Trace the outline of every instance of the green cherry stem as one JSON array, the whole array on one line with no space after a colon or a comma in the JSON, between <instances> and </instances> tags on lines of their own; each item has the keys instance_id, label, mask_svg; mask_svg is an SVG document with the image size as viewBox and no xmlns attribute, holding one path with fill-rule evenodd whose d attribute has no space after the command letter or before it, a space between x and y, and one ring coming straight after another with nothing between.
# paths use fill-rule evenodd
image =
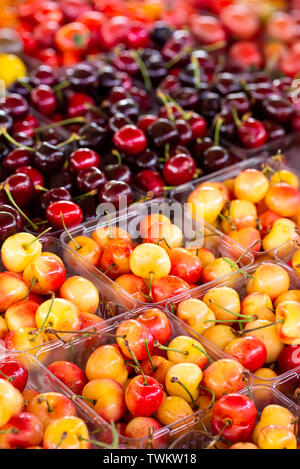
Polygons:
<instances>
[{"instance_id":1,"label":"green cherry stem","mask_svg":"<svg viewBox=\"0 0 300 469\"><path fill-rule=\"evenodd\" d=\"M95 399L91 399L81 395L73 395L71 398L71 400L75 402L77 399L81 399L86 401L90 403L91 405L95 406L97 402L97 400Z\"/></svg>"},{"instance_id":2,"label":"green cherry stem","mask_svg":"<svg viewBox=\"0 0 300 469\"><path fill-rule=\"evenodd\" d=\"M4 377L7 381L11 382L15 381L16 377L14 376L9 376L5 374L0 370L0 375Z\"/></svg>"},{"instance_id":3,"label":"green cherry stem","mask_svg":"<svg viewBox=\"0 0 300 469\"><path fill-rule=\"evenodd\" d=\"M19 434L19 429L18 429L14 427L11 428L6 430L0 430L0 434L15 434L15 435Z\"/></svg>"},{"instance_id":4,"label":"green cherry stem","mask_svg":"<svg viewBox=\"0 0 300 469\"><path fill-rule=\"evenodd\" d=\"M223 119L219 117L216 122L215 127L214 144L215 146L219 146L220 132L221 127L223 123Z\"/></svg>"},{"instance_id":5,"label":"green cherry stem","mask_svg":"<svg viewBox=\"0 0 300 469\"><path fill-rule=\"evenodd\" d=\"M62 213L60 210L60 217L62 222L63 228L69 237L72 242L73 242L75 246L77 251L80 250L80 247L73 237L68 229L65 224L64 218Z\"/></svg>"},{"instance_id":6,"label":"green cherry stem","mask_svg":"<svg viewBox=\"0 0 300 469\"><path fill-rule=\"evenodd\" d=\"M50 314L52 309L55 298L55 294L56 293L52 292L51 297L51 299L48 311L44 320L42 324L42 325L38 331L38 333L42 332L47 320L48 320Z\"/></svg>"},{"instance_id":7,"label":"green cherry stem","mask_svg":"<svg viewBox=\"0 0 300 469\"><path fill-rule=\"evenodd\" d=\"M190 398L192 403L192 407L194 410L197 409L197 406L194 398L192 394L184 383L181 382L178 377L174 376L170 379L171 384L172 383L175 383L182 387L187 393L188 394Z\"/></svg>"},{"instance_id":8,"label":"green cherry stem","mask_svg":"<svg viewBox=\"0 0 300 469\"><path fill-rule=\"evenodd\" d=\"M208 407L211 408L213 407L215 400L216 396L215 398L215 393L210 389L200 384L199 383L199 387L200 387L210 393L211 393L212 397L211 401Z\"/></svg>"},{"instance_id":9,"label":"green cherry stem","mask_svg":"<svg viewBox=\"0 0 300 469\"><path fill-rule=\"evenodd\" d=\"M152 90L152 83L146 66L140 55L136 50L132 50L131 53L132 58L135 60L139 67L145 86L148 91Z\"/></svg>"},{"instance_id":10,"label":"green cherry stem","mask_svg":"<svg viewBox=\"0 0 300 469\"><path fill-rule=\"evenodd\" d=\"M224 425L218 434L216 435L205 449L209 449L213 447L220 438L222 435L222 434L227 427L232 424L232 422L229 418L225 420Z\"/></svg>"},{"instance_id":11,"label":"green cherry stem","mask_svg":"<svg viewBox=\"0 0 300 469\"><path fill-rule=\"evenodd\" d=\"M253 278L253 275L248 274L246 271L240 268L235 264L237 263L230 260L229 259L224 257L223 260L227 263L235 270L241 273L247 277L248 278Z\"/></svg>"},{"instance_id":12,"label":"green cherry stem","mask_svg":"<svg viewBox=\"0 0 300 469\"><path fill-rule=\"evenodd\" d=\"M5 184L4 186L4 190L9 200L13 206L17 209L20 214L30 225L35 231L36 229L37 231L38 227L35 223L31 221L27 215L23 212L15 201L12 196L9 188L9 184Z\"/></svg>"},{"instance_id":13,"label":"green cherry stem","mask_svg":"<svg viewBox=\"0 0 300 469\"><path fill-rule=\"evenodd\" d=\"M158 369L157 368L154 364L149 350L148 341L149 340L145 339L144 342L147 354L152 368L153 373L154 372Z\"/></svg>"},{"instance_id":14,"label":"green cherry stem","mask_svg":"<svg viewBox=\"0 0 300 469\"><path fill-rule=\"evenodd\" d=\"M249 333L258 330L273 326L279 324L281 324L285 321L282 319L277 321L276 321L272 323L257 327L252 329L244 330L240 332L239 331L239 335L244 335L245 333Z\"/></svg>"},{"instance_id":15,"label":"green cherry stem","mask_svg":"<svg viewBox=\"0 0 300 469\"><path fill-rule=\"evenodd\" d=\"M198 59L197 58L195 55L191 54L191 61L193 66L193 70L195 83L196 89L199 89L201 85L201 73Z\"/></svg>"},{"instance_id":16,"label":"green cherry stem","mask_svg":"<svg viewBox=\"0 0 300 469\"><path fill-rule=\"evenodd\" d=\"M11 136L9 134L7 131L6 127L1 127L0 130L0 136L2 136L15 146L19 148L21 148L29 152L35 152L36 150L35 148L26 146L20 143Z\"/></svg>"},{"instance_id":17,"label":"green cherry stem","mask_svg":"<svg viewBox=\"0 0 300 469\"><path fill-rule=\"evenodd\" d=\"M162 350L170 351L182 354L183 355L188 355L188 351L185 351L171 348L164 346L157 341L154 341L154 346Z\"/></svg>"},{"instance_id":18,"label":"green cherry stem","mask_svg":"<svg viewBox=\"0 0 300 469\"><path fill-rule=\"evenodd\" d=\"M192 346L205 355L207 359L211 362L214 362L214 360L208 355L206 351L202 350L199 346L194 343L193 342Z\"/></svg>"},{"instance_id":19,"label":"green cherry stem","mask_svg":"<svg viewBox=\"0 0 300 469\"><path fill-rule=\"evenodd\" d=\"M170 121L173 122L175 121L175 117L172 109L165 93L160 89L158 89L157 94L157 95L161 100L163 103L165 107Z\"/></svg>"},{"instance_id":20,"label":"green cherry stem","mask_svg":"<svg viewBox=\"0 0 300 469\"><path fill-rule=\"evenodd\" d=\"M57 444L55 449L59 449L59 448L64 440L66 439L68 434L66 433L68 432L63 432L61 435L61 436Z\"/></svg>"},{"instance_id":21,"label":"green cherry stem","mask_svg":"<svg viewBox=\"0 0 300 469\"><path fill-rule=\"evenodd\" d=\"M38 134L43 132L54 128L72 124L80 123L84 123L83 124L87 122L85 117L74 117L76 118L71 118L56 122L36 128L34 132Z\"/></svg>"},{"instance_id":22,"label":"green cherry stem","mask_svg":"<svg viewBox=\"0 0 300 469\"><path fill-rule=\"evenodd\" d=\"M53 228L51 227L49 227L37 236L36 235L35 239L27 243L23 244L24 249L27 249L34 243L47 233Z\"/></svg>"},{"instance_id":23,"label":"green cherry stem","mask_svg":"<svg viewBox=\"0 0 300 469\"><path fill-rule=\"evenodd\" d=\"M130 347L128 341L126 340L125 339L124 344L128 350L133 360L136 365L136 366L139 370L143 378L144 384L146 386L148 386L148 382L147 381L144 373L139 362L136 357L134 353Z\"/></svg>"},{"instance_id":24,"label":"green cherry stem","mask_svg":"<svg viewBox=\"0 0 300 469\"><path fill-rule=\"evenodd\" d=\"M208 299L209 303L214 305L218 307L226 312L227 312L235 316L247 319L254 320L253 316L245 315L241 313L237 313L230 310L218 303L211 299ZM256 315L255 318L256 319L257 319Z\"/></svg>"}]
</instances>

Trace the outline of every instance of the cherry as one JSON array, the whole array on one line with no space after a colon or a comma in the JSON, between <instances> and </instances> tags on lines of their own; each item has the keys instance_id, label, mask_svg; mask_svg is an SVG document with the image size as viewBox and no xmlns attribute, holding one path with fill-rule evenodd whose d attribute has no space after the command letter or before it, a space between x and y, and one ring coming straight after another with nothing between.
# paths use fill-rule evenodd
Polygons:
<instances>
[{"instance_id":1,"label":"cherry","mask_svg":"<svg viewBox=\"0 0 300 469\"><path fill-rule=\"evenodd\" d=\"M138 172L145 169L156 169L158 165L158 155L153 151L148 148L146 150L139 155L135 161L135 167L137 171Z\"/></svg>"},{"instance_id":2,"label":"cherry","mask_svg":"<svg viewBox=\"0 0 300 469\"><path fill-rule=\"evenodd\" d=\"M194 112L190 118L188 122L191 127L194 139L200 138L204 136L206 134L207 130L207 124L204 118L198 114Z\"/></svg>"},{"instance_id":3,"label":"cherry","mask_svg":"<svg viewBox=\"0 0 300 469\"><path fill-rule=\"evenodd\" d=\"M70 192L72 192L74 185L73 177L70 173L66 171L63 171L59 173L53 173L50 178L49 186L52 188L57 187L64 187Z\"/></svg>"},{"instance_id":4,"label":"cherry","mask_svg":"<svg viewBox=\"0 0 300 469\"><path fill-rule=\"evenodd\" d=\"M268 141L276 140L277 139L282 138L285 134L286 133L284 127L278 123L268 120L264 120L262 123L267 133Z\"/></svg>"},{"instance_id":5,"label":"cherry","mask_svg":"<svg viewBox=\"0 0 300 469\"><path fill-rule=\"evenodd\" d=\"M14 174L8 177L4 183L4 189L6 185L7 186L12 197L18 206L22 208L27 206L31 201L34 195L34 188L30 177L25 174L21 173L19 174Z\"/></svg>"},{"instance_id":6,"label":"cherry","mask_svg":"<svg viewBox=\"0 0 300 469\"><path fill-rule=\"evenodd\" d=\"M245 92L237 92L235 93L230 93L226 96L224 98L222 102L223 106L231 112L233 108L235 108L238 114L241 115L245 114L249 112L250 112L251 107L250 102Z\"/></svg>"},{"instance_id":7,"label":"cherry","mask_svg":"<svg viewBox=\"0 0 300 469\"><path fill-rule=\"evenodd\" d=\"M139 70L139 67L137 62L133 57L129 50L124 50L119 52L114 59L113 63L116 68L121 71L133 76L138 74ZM114 87L117 88L124 89L120 86L118 87ZM124 98L126 97L125 95Z\"/></svg>"},{"instance_id":8,"label":"cherry","mask_svg":"<svg viewBox=\"0 0 300 469\"><path fill-rule=\"evenodd\" d=\"M110 130L114 133L115 133L122 128L127 125L129 125L133 124L132 121L122 114L120 113L116 113L110 118L108 123Z\"/></svg>"},{"instance_id":9,"label":"cherry","mask_svg":"<svg viewBox=\"0 0 300 469\"><path fill-rule=\"evenodd\" d=\"M1 379L5 379L9 381L13 386L21 392L24 390L27 383L28 377L28 372L26 366L20 361L14 358L7 358L1 360L0 365L0 371Z\"/></svg>"},{"instance_id":10,"label":"cherry","mask_svg":"<svg viewBox=\"0 0 300 469\"><path fill-rule=\"evenodd\" d=\"M262 105L264 110L269 118L273 119L277 122L282 123L286 123L292 119L293 113L293 107L289 100L283 97L274 95L276 96L271 96L267 99L263 101Z\"/></svg>"},{"instance_id":11,"label":"cherry","mask_svg":"<svg viewBox=\"0 0 300 469\"><path fill-rule=\"evenodd\" d=\"M105 141L107 136L107 132L100 126L95 123L90 123L85 125L79 130L78 135L81 137L79 142L79 146L84 148L86 147L97 150L98 146L101 148Z\"/></svg>"},{"instance_id":12,"label":"cherry","mask_svg":"<svg viewBox=\"0 0 300 469\"><path fill-rule=\"evenodd\" d=\"M127 34L125 38L125 42L128 47L131 48L135 49L144 48L148 46L150 41L149 33L145 27L142 23L135 22L130 25Z\"/></svg>"},{"instance_id":13,"label":"cherry","mask_svg":"<svg viewBox=\"0 0 300 469\"><path fill-rule=\"evenodd\" d=\"M298 367L300 364L300 346L298 345L289 345L282 350L278 358L278 364L281 371L284 372L292 370L294 368Z\"/></svg>"},{"instance_id":14,"label":"cherry","mask_svg":"<svg viewBox=\"0 0 300 469\"><path fill-rule=\"evenodd\" d=\"M220 101L221 99L219 94L218 93L207 90L202 93L201 96L200 109L200 113L207 119L212 119L220 110Z\"/></svg>"},{"instance_id":15,"label":"cherry","mask_svg":"<svg viewBox=\"0 0 300 469\"><path fill-rule=\"evenodd\" d=\"M235 75L231 73L227 72L223 72L223 73L218 74L215 80L214 85L214 86L218 93L222 95L227 95L231 93L235 93L241 91L241 86L237 80Z\"/></svg>"},{"instance_id":16,"label":"cherry","mask_svg":"<svg viewBox=\"0 0 300 469\"><path fill-rule=\"evenodd\" d=\"M14 215L8 212L3 209L3 206L1 206L0 211L0 242L3 243L6 239L15 234L19 232L19 228L15 218Z\"/></svg>"},{"instance_id":17,"label":"cherry","mask_svg":"<svg viewBox=\"0 0 300 469\"><path fill-rule=\"evenodd\" d=\"M152 41L158 45L159 47L164 46L164 45L171 36L173 31L170 25L167 23L163 21L157 21L154 25L151 31L151 37Z\"/></svg>"},{"instance_id":18,"label":"cherry","mask_svg":"<svg viewBox=\"0 0 300 469\"><path fill-rule=\"evenodd\" d=\"M15 121L13 126L13 130L14 134L17 133L24 133L33 138L35 129L39 127L39 124L37 119L31 114L27 114L27 116L21 120Z\"/></svg>"},{"instance_id":19,"label":"cherry","mask_svg":"<svg viewBox=\"0 0 300 469\"><path fill-rule=\"evenodd\" d=\"M0 107L9 114L14 118L12 119L21 119L25 117L28 113L29 109L28 103L25 98L21 95L15 93L11 93L6 96L6 97L1 99L0 102Z\"/></svg>"},{"instance_id":20,"label":"cherry","mask_svg":"<svg viewBox=\"0 0 300 469\"><path fill-rule=\"evenodd\" d=\"M43 173L47 173L48 175L55 172L60 170L64 163L64 154L61 150L50 144L46 142L42 142L37 145L36 150L32 157L33 163L36 168Z\"/></svg>"},{"instance_id":21,"label":"cherry","mask_svg":"<svg viewBox=\"0 0 300 469\"><path fill-rule=\"evenodd\" d=\"M182 154L177 154L169 159L164 166L163 170L163 174L164 178L169 185L175 185L175 186L186 183L192 179L195 173L196 169L196 163L194 159L188 155Z\"/></svg>"},{"instance_id":22,"label":"cherry","mask_svg":"<svg viewBox=\"0 0 300 469\"><path fill-rule=\"evenodd\" d=\"M55 202L62 200L71 201L72 197L69 191L65 188L63 187L59 187L61 188L55 188L51 189L43 194L40 200L40 202L42 209L46 210L48 206Z\"/></svg>"},{"instance_id":23,"label":"cherry","mask_svg":"<svg viewBox=\"0 0 300 469\"><path fill-rule=\"evenodd\" d=\"M30 152L21 148L16 148L3 158L2 163L5 168L10 172L13 172L21 166L28 165L30 164L31 157Z\"/></svg>"},{"instance_id":24,"label":"cherry","mask_svg":"<svg viewBox=\"0 0 300 469\"><path fill-rule=\"evenodd\" d=\"M47 207L46 214L47 219L54 228L59 230L64 228L64 223L67 228L71 227L76 226L81 223L83 219L83 215L81 210L79 206L75 203L71 201L61 200L53 203Z\"/></svg>"},{"instance_id":25,"label":"cherry","mask_svg":"<svg viewBox=\"0 0 300 469\"><path fill-rule=\"evenodd\" d=\"M36 87L40 85L46 85L50 87L53 87L56 83L57 85L57 79L55 71L48 65L39 65L30 75L30 82Z\"/></svg>"},{"instance_id":26,"label":"cherry","mask_svg":"<svg viewBox=\"0 0 300 469\"><path fill-rule=\"evenodd\" d=\"M107 98L109 102L113 104L128 98L128 94L127 93L122 86L118 86L120 87L113 87L110 91Z\"/></svg>"},{"instance_id":27,"label":"cherry","mask_svg":"<svg viewBox=\"0 0 300 469\"><path fill-rule=\"evenodd\" d=\"M113 205L118 210L119 210L121 203L126 206L131 204L133 200L133 195L132 190L128 184L122 181L112 180L107 182L100 191L99 196L99 201L102 203L109 203Z\"/></svg>"},{"instance_id":28,"label":"cherry","mask_svg":"<svg viewBox=\"0 0 300 469\"><path fill-rule=\"evenodd\" d=\"M14 173L22 173L28 175L31 180L34 187L39 186L44 187L45 182L44 179L43 175L37 170L31 166L29 165L24 165L26 166L21 166L16 169Z\"/></svg>"},{"instance_id":29,"label":"cherry","mask_svg":"<svg viewBox=\"0 0 300 469\"><path fill-rule=\"evenodd\" d=\"M132 173L130 169L127 165L123 165L113 164L105 167L104 170L108 180L113 180L122 181L130 185L132 184L133 178Z\"/></svg>"},{"instance_id":30,"label":"cherry","mask_svg":"<svg viewBox=\"0 0 300 469\"><path fill-rule=\"evenodd\" d=\"M7 131L11 131L13 127L13 118L5 111L1 109L0 110L0 128L4 127L5 129L6 127Z\"/></svg>"},{"instance_id":31,"label":"cherry","mask_svg":"<svg viewBox=\"0 0 300 469\"><path fill-rule=\"evenodd\" d=\"M142 171L137 174L134 180L136 186L145 192L151 192L156 195L159 195L163 193L165 184L164 180L162 178L160 173L151 169L147 169Z\"/></svg>"},{"instance_id":32,"label":"cherry","mask_svg":"<svg viewBox=\"0 0 300 469\"><path fill-rule=\"evenodd\" d=\"M235 110L233 110L235 122L236 122L238 135L240 140L245 147L251 149L260 147L266 143L267 137L267 133L265 128L263 124L258 120L251 117L245 118L247 119L239 120L236 112L234 113Z\"/></svg>"},{"instance_id":33,"label":"cherry","mask_svg":"<svg viewBox=\"0 0 300 469\"><path fill-rule=\"evenodd\" d=\"M192 44L192 37L189 31L183 30L176 30L163 46L162 50L162 54L165 59L170 60L179 55L179 54L183 49ZM181 64L187 60L188 56L187 54L180 54L181 55L180 59L179 64Z\"/></svg>"},{"instance_id":34,"label":"cherry","mask_svg":"<svg viewBox=\"0 0 300 469\"><path fill-rule=\"evenodd\" d=\"M178 131L179 137L179 143L183 145L188 145L193 139L193 132L191 127L188 122L187 122L183 119L177 119L175 122L176 127Z\"/></svg>"},{"instance_id":35,"label":"cherry","mask_svg":"<svg viewBox=\"0 0 300 469\"><path fill-rule=\"evenodd\" d=\"M77 175L76 180L76 184L79 190L83 193L87 193L91 191L97 190L103 187L103 186L107 181L105 175L101 170L96 167L88 167L81 170Z\"/></svg>"},{"instance_id":36,"label":"cherry","mask_svg":"<svg viewBox=\"0 0 300 469\"><path fill-rule=\"evenodd\" d=\"M88 95L84 93L80 92L75 92L68 96L67 113L68 117L71 118L78 117L84 115L85 113L88 109L90 105L95 105L94 99L93 99Z\"/></svg>"},{"instance_id":37,"label":"cherry","mask_svg":"<svg viewBox=\"0 0 300 469\"><path fill-rule=\"evenodd\" d=\"M114 136L113 141L117 148L127 153L135 155L140 153L145 150L147 143L145 135L139 128L133 125L126 125L116 132Z\"/></svg>"},{"instance_id":38,"label":"cherry","mask_svg":"<svg viewBox=\"0 0 300 469\"><path fill-rule=\"evenodd\" d=\"M151 143L157 148L165 148L165 145L168 144L172 145L177 143L179 135L178 136L178 131L175 125L167 119L160 118L152 124L148 128L147 134Z\"/></svg>"},{"instance_id":39,"label":"cherry","mask_svg":"<svg viewBox=\"0 0 300 469\"><path fill-rule=\"evenodd\" d=\"M94 88L98 86L97 79L97 75L93 68L89 65L84 63L79 63L73 68L68 70L66 76L72 86L73 90L83 92L90 91L90 88Z\"/></svg>"},{"instance_id":40,"label":"cherry","mask_svg":"<svg viewBox=\"0 0 300 469\"><path fill-rule=\"evenodd\" d=\"M31 95L31 99L32 103L38 111L47 116L51 116L57 108L58 102L55 94L51 87L47 85L39 85L32 90Z\"/></svg>"},{"instance_id":41,"label":"cherry","mask_svg":"<svg viewBox=\"0 0 300 469\"><path fill-rule=\"evenodd\" d=\"M122 82L120 76L115 68L109 65L103 66L98 76L98 78L100 90L102 89L104 92L113 87L122 85Z\"/></svg>"},{"instance_id":42,"label":"cherry","mask_svg":"<svg viewBox=\"0 0 300 469\"><path fill-rule=\"evenodd\" d=\"M18 231L22 231L24 223L23 224L23 219L17 209L9 205L3 203L3 204L0 205L0 210L1 212L5 212L10 214L14 217L15 221Z\"/></svg>"},{"instance_id":43,"label":"cherry","mask_svg":"<svg viewBox=\"0 0 300 469\"><path fill-rule=\"evenodd\" d=\"M86 169L92 167L100 167L101 159L98 153L88 148L81 148L71 153L69 161L69 167L71 172L78 174L81 170Z\"/></svg>"},{"instance_id":44,"label":"cherry","mask_svg":"<svg viewBox=\"0 0 300 469\"><path fill-rule=\"evenodd\" d=\"M131 99L127 98L119 101L114 104L111 109L112 114L114 114L118 113L122 114L127 118L133 121L135 121L138 117L140 112L139 111L138 107L135 102Z\"/></svg>"}]
</instances>

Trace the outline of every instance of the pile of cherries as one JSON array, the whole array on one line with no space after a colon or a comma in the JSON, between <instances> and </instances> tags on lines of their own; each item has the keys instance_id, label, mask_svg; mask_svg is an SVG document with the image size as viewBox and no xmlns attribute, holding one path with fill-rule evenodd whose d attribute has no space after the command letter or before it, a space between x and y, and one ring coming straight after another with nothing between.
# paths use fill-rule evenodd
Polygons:
<instances>
[{"instance_id":1,"label":"pile of cherries","mask_svg":"<svg viewBox=\"0 0 300 469\"><path fill-rule=\"evenodd\" d=\"M58 391L59 386L53 384L53 378L44 373L44 388L49 390L41 392L33 388L29 380L32 367L37 366L27 360L23 362L21 357L16 358L12 355L0 359L0 406L1 410L0 427L0 449L74 449L109 448L123 448L119 443L119 434L112 426L112 431L104 427L94 435L90 431L89 421L82 418L83 410L70 397ZM70 364L66 369L70 374ZM42 373L41 367L38 371Z\"/></svg>"}]
</instances>

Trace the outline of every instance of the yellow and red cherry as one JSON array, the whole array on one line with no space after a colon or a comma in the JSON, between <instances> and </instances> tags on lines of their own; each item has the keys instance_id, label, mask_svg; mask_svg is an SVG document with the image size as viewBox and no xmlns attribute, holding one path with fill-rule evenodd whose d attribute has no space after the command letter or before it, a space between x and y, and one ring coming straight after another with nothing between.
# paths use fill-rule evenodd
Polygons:
<instances>
[{"instance_id":1,"label":"yellow and red cherry","mask_svg":"<svg viewBox=\"0 0 300 469\"><path fill-rule=\"evenodd\" d=\"M73 276L66 279L61 286L59 291L62 298L74 304L78 308L80 312L93 314L97 312L100 300L99 293L97 289L93 283L89 280L84 277L80 276Z\"/></svg>"},{"instance_id":2,"label":"yellow and red cherry","mask_svg":"<svg viewBox=\"0 0 300 469\"><path fill-rule=\"evenodd\" d=\"M94 379L105 378L109 378L119 382L122 387L124 385L128 377L128 372L121 353L116 346L107 344L102 346L101 346L94 350L90 356L86 364L85 372L88 379L90 381Z\"/></svg>"},{"instance_id":3,"label":"yellow and red cherry","mask_svg":"<svg viewBox=\"0 0 300 469\"><path fill-rule=\"evenodd\" d=\"M74 363L63 360L59 361L55 361L48 365L48 370L67 386L74 394L81 394L83 389L87 382L87 378L81 368Z\"/></svg>"},{"instance_id":4,"label":"yellow and red cherry","mask_svg":"<svg viewBox=\"0 0 300 469\"><path fill-rule=\"evenodd\" d=\"M82 392L82 397L95 411L99 415L108 422L114 421L115 422L121 419L125 413L126 409L124 394L124 392L120 383L110 378L100 378L98 379L93 379L87 383Z\"/></svg>"},{"instance_id":5,"label":"yellow and red cherry","mask_svg":"<svg viewBox=\"0 0 300 469\"><path fill-rule=\"evenodd\" d=\"M139 375L133 378L132 378L127 387L125 393L125 399L128 410L136 417L148 417L158 410L163 400L163 391L159 382L153 377L145 375Z\"/></svg>"},{"instance_id":6,"label":"yellow and red cherry","mask_svg":"<svg viewBox=\"0 0 300 469\"><path fill-rule=\"evenodd\" d=\"M146 326L149 330L151 334L154 338L156 340L161 344L165 344L171 337L172 333L172 328L171 323L167 315L163 311L158 308L152 308L147 310L138 317L137 321Z\"/></svg>"},{"instance_id":7,"label":"yellow and red cherry","mask_svg":"<svg viewBox=\"0 0 300 469\"><path fill-rule=\"evenodd\" d=\"M50 292L56 292L66 279L66 271L62 262L51 255L42 255L35 259L27 265L23 273L23 277L29 287L32 284L31 292L46 296Z\"/></svg>"}]
</instances>

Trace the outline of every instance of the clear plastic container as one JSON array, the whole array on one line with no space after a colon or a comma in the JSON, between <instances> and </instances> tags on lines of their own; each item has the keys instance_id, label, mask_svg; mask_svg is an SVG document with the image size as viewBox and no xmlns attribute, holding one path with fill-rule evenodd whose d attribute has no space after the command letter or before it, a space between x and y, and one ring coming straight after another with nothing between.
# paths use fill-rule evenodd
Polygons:
<instances>
[{"instance_id":1,"label":"clear plastic container","mask_svg":"<svg viewBox=\"0 0 300 469\"><path fill-rule=\"evenodd\" d=\"M0 353L0 361L10 359L16 359L22 362L26 367L28 371L28 379L25 390L34 390L40 393L53 392L60 393L70 398L72 397L72 393L51 373L37 362L34 357L28 354L19 352L12 352L5 354ZM76 412L76 416L82 419L86 424L90 434L90 438L96 440L105 442L101 440L101 434L107 439L111 439L111 427L106 423L101 423L95 417L89 406L85 402L75 399L73 403ZM93 445L92 449L99 449L98 445ZM133 449L136 446L132 445Z\"/></svg>"},{"instance_id":2,"label":"clear plastic container","mask_svg":"<svg viewBox=\"0 0 300 469\"><path fill-rule=\"evenodd\" d=\"M288 266L291 271L295 288L300 288L300 277L297 273L290 265L290 263L294 254L300 247L300 245L298 241L291 241L289 242L284 244L279 247L275 250L275 259L279 262L281 262Z\"/></svg>"},{"instance_id":3,"label":"clear plastic container","mask_svg":"<svg viewBox=\"0 0 300 469\"><path fill-rule=\"evenodd\" d=\"M100 300L99 306L96 314L104 319L112 317L134 309L136 306L136 302L117 285L112 283L110 280L99 271L91 265L87 263L84 259L54 237L48 236L50 237L41 238L40 240L43 246L43 252L50 252L59 256L63 261L67 274L67 278L75 275L84 277L92 282L99 292ZM0 273L6 270L0 259ZM36 347L26 350L28 352L30 349L30 354L35 353Z\"/></svg>"},{"instance_id":4,"label":"clear plastic container","mask_svg":"<svg viewBox=\"0 0 300 469\"><path fill-rule=\"evenodd\" d=\"M248 278L240 273L233 274L230 278L222 280L214 283L213 287L222 287L224 286L232 288L238 292L241 301L247 296L246 287ZM177 306L182 301L191 297L195 298L202 299L207 292L211 290L212 287L208 285L201 286L197 289L192 290L186 294L179 295L170 300L166 304L166 308L175 315ZM260 265L276 263L277 265L281 265L286 271L290 278L290 289L297 288L292 269L288 266L281 262L263 261ZM255 375L255 373L250 373L255 384L264 384L272 386L275 381L279 377L271 378L262 378ZM259 266L255 264L245 269L247 275L252 275Z\"/></svg>"},{"instance_id":5,"label":"clear plastic container","mask_svg":"<svg viewBox=\"0 0 300 469\"><path fill-rule=\"evenodd\" d=\"M141 243L142 240L138 229L140 221L149 214L162 213L170 217L172 222L180 227L184 233L183 238L183 243L187 246L191 246L196 236L202 246L212 251L216 257L228 257L235 261L239 259L238 266L243 269L249 266L254 262L254 256L250 253L246 253L244 249L225 235L213 227L207 224L197 224L192 218L187 215L183 205L174 204L168 199L156 199L142 204L132 205L127 212L121 213L114 218L107 218L107 216L100 219L98 223L92 222L88 222L70 230L73 237L80 236L91 236L94 230L101 227L119 227L125 229L130 235L134 242ZM70 239L67 233L62 233L61 237L61 241L66 244L70 243ZM206 284L206 286L213 285L215 280ZM229 274L220 278L226 278L232 274ZM138 302L140 305L145 303ZM179 212L176 211L179 207Z\"/></svg>"},{"instance_id":6,"label":"clear plastic container","mask_svg":"<svg viewBox=\"0 0 300 469\"><path fill-rule=\"evenodd\" d=\"M73 335L72 340L69 338L68 343L64 344L57 342L46 345L37 351L36 358L42 367L46 367L51 363L58 360L63 360L72 361L84 370L88 359L93 351L101 345L115 343L114 337L118 325L123 321L129 319L134 319L150 308L144 307L138 309L131 313L125 313L121 316L113 318L92 328L86 330L83 332L92 331L98 333L91 336L83 335ZM187 327L176 317L164 308L159 308L166 313L171 323L172 331L172 335L168 343L175 337L179 335L186 335L194 337L197 340L205 347L206 351L212 360L216 360L229 357L200 335L194 332L191 328ZM175 426L181 425L181 421L185 424L199 418L199 416L203 414L203 410L198 410L190 416L179 421L171 425L164 427L164 431L167 433ZM103 419L91 409L95 419L99 421L99 425L103 423ZM137 443L130 438L124 438L124 442L129 445ZM251 376L248 383L251 384ZM208 360L206 367L210 364Z\"/></svg>"},{"instance_id":7,"label":"clear plastic container","mask_svg":"<svg viewBox=\"0 0 300 469\"><path fill-rule=\"evenodd\" d=\"M211 411L204 411L195 418L183 421L180 426L172 426L163 429L155 434L152 441L148 438L144 438L141 443L142 448L162 448L161 442L164 441L169 449L175 449L194 450L205 449L211 442L214 436L211 432L210 422L211 418ZM298 419L300 416L300 408L294 403L277 390L267 385L251 385L249 389L259 413L268 405L272 404L276 404L286 408ZM248 395L248 390L242 390L238 394ZM299 438L299 428L296 436Z\"/></svg>"},{"instance_id":8,"label":"clear plastic container","mask_svg":"<svg viewBox=\"0 0 300 469\"><path fill-rule=\"evenodd\" d=\"M300 412L300 389L299 392L299 396L296 390L300 385L300 366L283 374L276 379L273 384L273 388L279 391L283 394L290 400L292 401L298 406Z\"/></svg>"},{"instance_id":9,"label":"clear plastic container","mask_svg":"<svg viewBox=\"0 0 300 469\"><path fill-rule=\"evenodd\" d=\"M249 169L254 169L261 170L264 166L268 165L276 171L278 171L278 162L264 156L258 156L247 160L245 160L226 169L201 177L186 184L178 187L170 192L170 197L173 201L177 201L181 203L186 203L191 192L200 184L206 182L223 182L239 175L242 170ZM262 251L253 253L256 262L260 262L264 260L270 260L274 259L275 249L272 249L267 251ZM287 161L284 160L280 166L280 170L285 169L289 170L295 174L300 178L300 174L296 170L291 168L287 165Z\"/></svg>"}]
</instances>

